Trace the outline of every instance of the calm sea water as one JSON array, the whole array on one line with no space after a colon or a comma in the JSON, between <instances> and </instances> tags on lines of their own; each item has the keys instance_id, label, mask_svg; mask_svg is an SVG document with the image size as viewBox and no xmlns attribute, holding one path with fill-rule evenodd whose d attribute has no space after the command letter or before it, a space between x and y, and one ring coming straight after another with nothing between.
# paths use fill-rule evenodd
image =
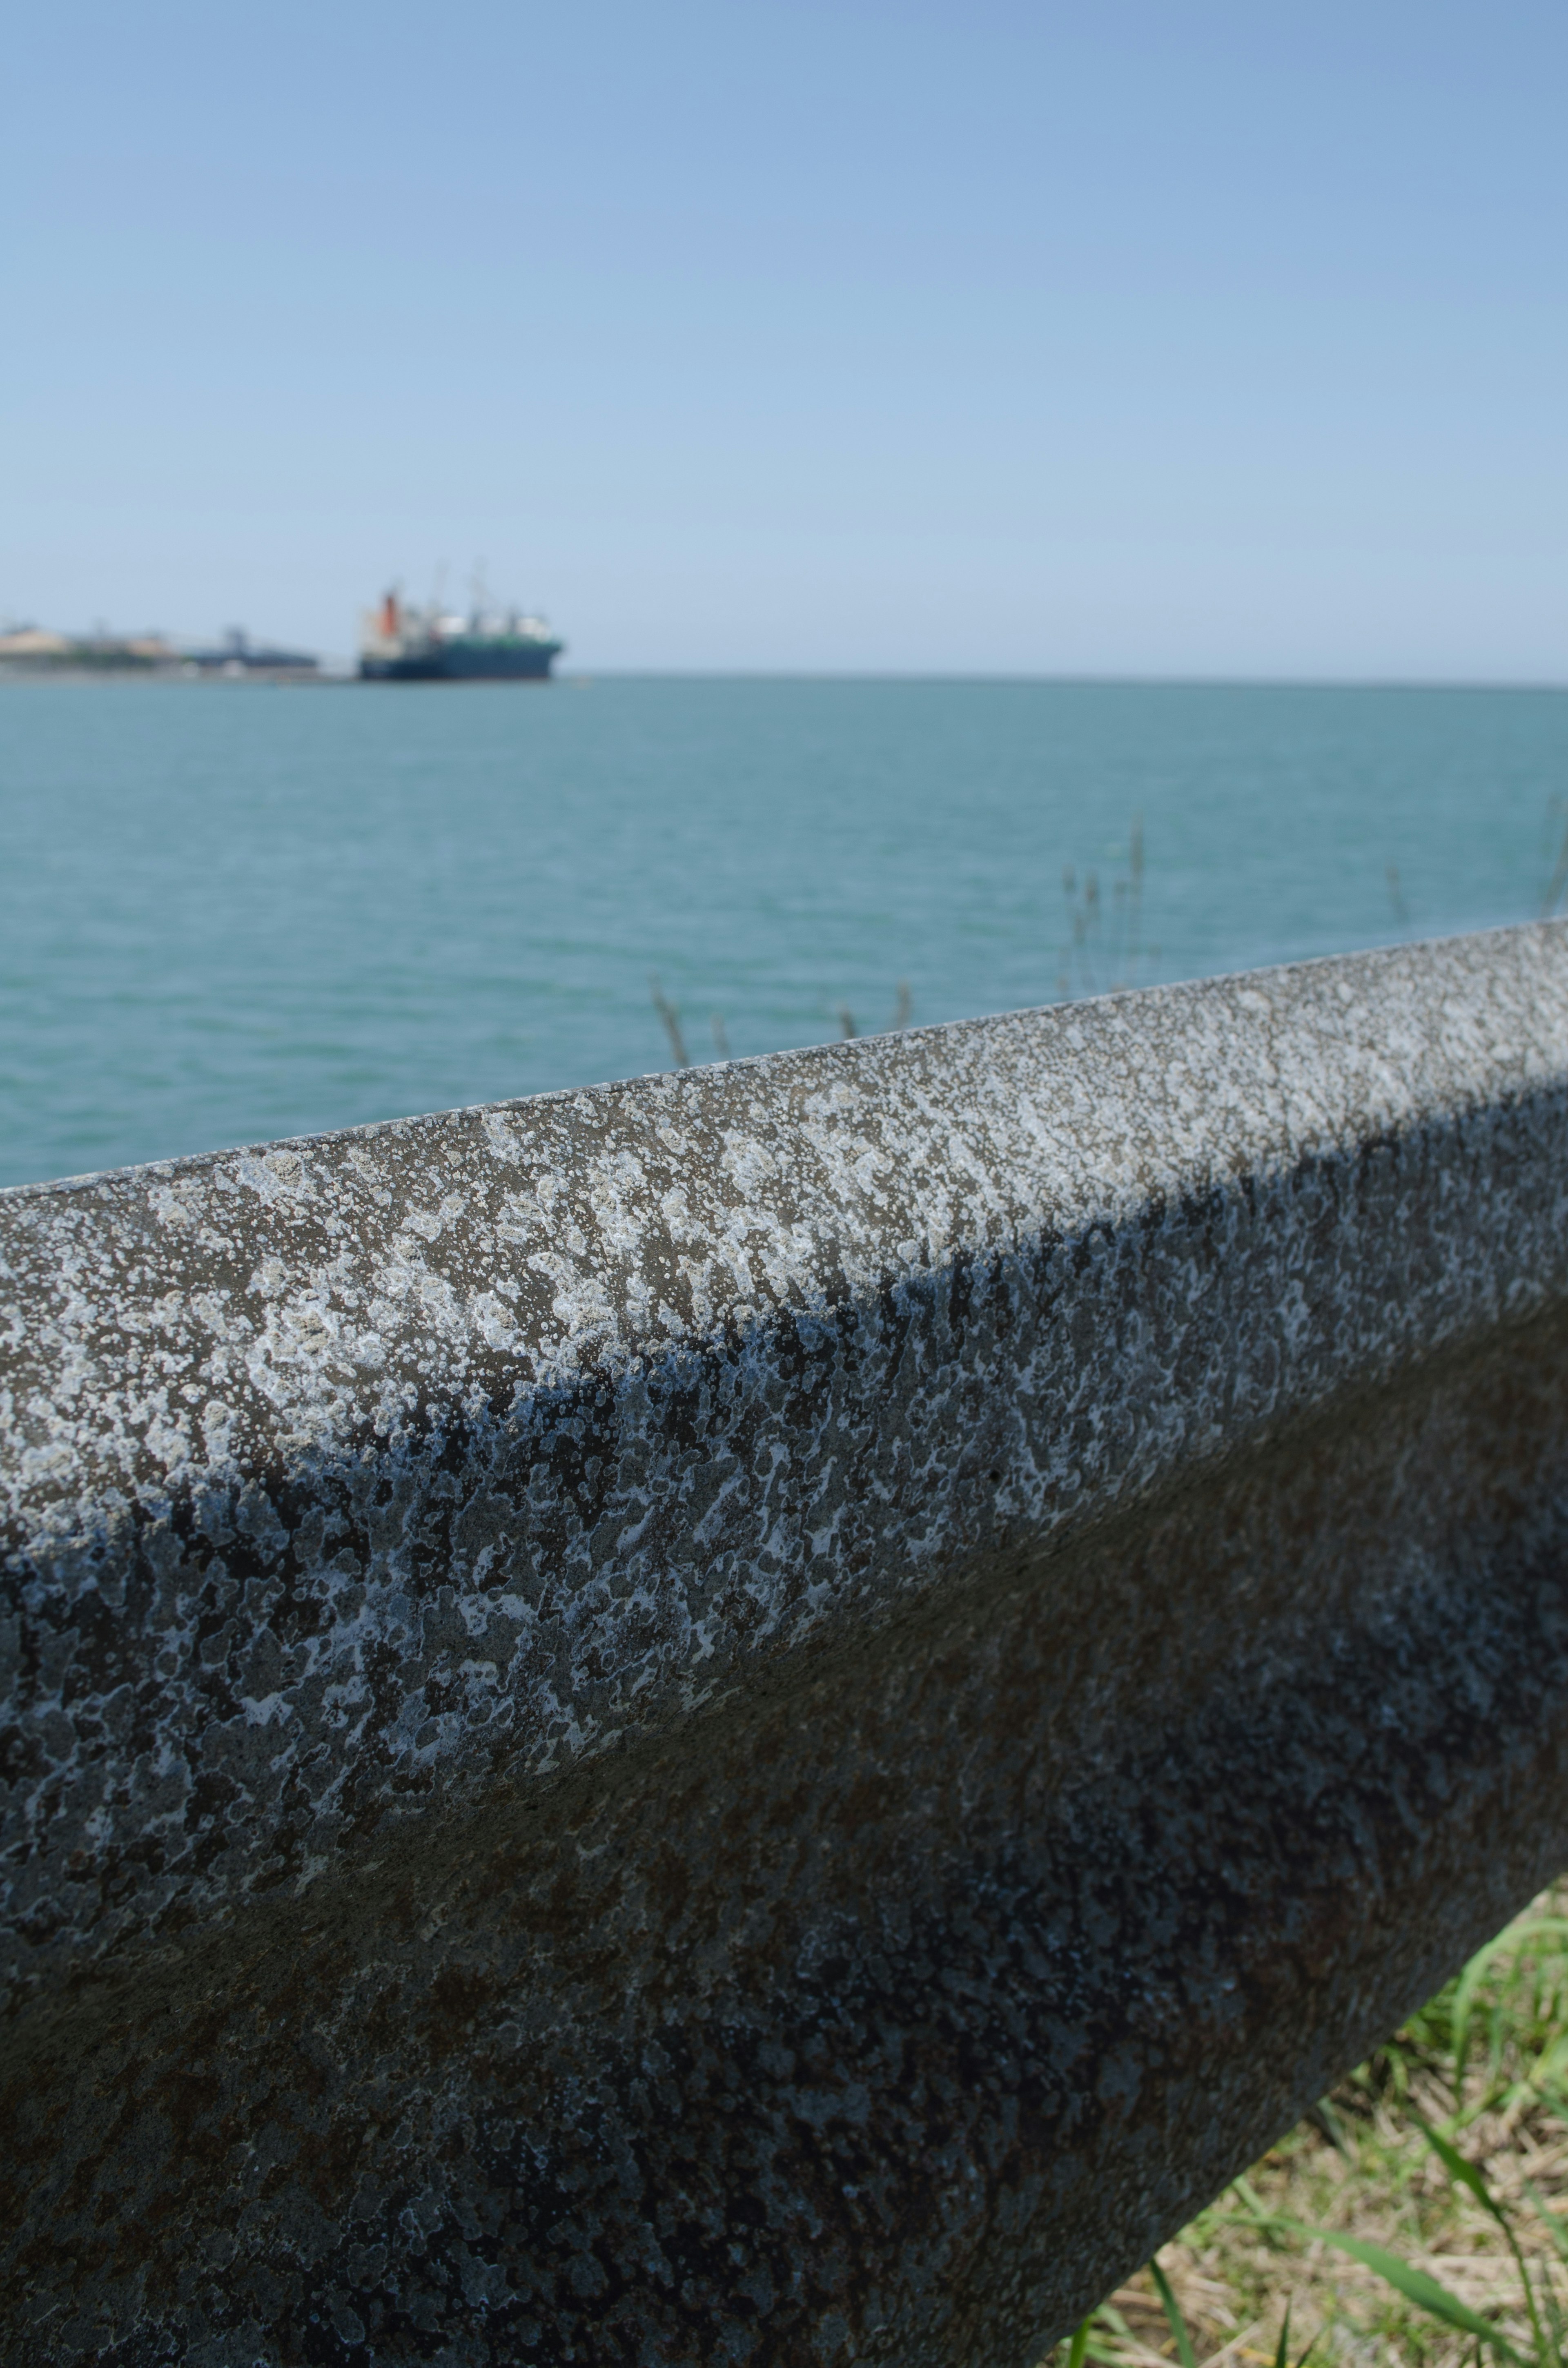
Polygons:
<instances>
[{"instance_id":1,"label":"calm sea water","mask_svg":"<svg viewBox=\"0 0 1568 2368\"><path fill-rule=\"evenodd\" d=\"M1558 692L1119 686L1002 682L619 678L541 689L13 683L0 689L0 1178L14 1182L666 1067L670 1050L649 985L656 973L695 1060L764 1051L888 1025L906 981L916 1022L1016 1008L1123 981L1187 976L1529 916L1541 909L1568 793L1568 695ZM1130 844L1139 816L1147 852L1136 914Z\"/></svg>"}]
</instances>

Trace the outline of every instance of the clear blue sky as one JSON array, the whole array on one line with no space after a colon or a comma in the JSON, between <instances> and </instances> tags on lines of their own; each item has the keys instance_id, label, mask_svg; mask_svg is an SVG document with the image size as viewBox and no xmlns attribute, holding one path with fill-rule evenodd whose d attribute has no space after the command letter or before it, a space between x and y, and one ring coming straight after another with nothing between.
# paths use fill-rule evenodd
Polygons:
<instances>
[{"instance_id":1,"label":"clear blue sky","mask_svg":"<svg viewBox=\"0 0 1568 2368\"><path fill-rule=\"evenodd\" d=\"M455 590L482 554L495 586L547 607L581 667L802 668L1568 679L1568 11L1556 0L1494 6L1336 0L1081 0L1074 6L566 0L544 6L269 0L267 8L55 3L12 19L0 102L5 365L0 380L0 614L205 632L231 621L347 651L359 608L392 575L420 591L443 560Z\"/></svg>"}]
</instances>

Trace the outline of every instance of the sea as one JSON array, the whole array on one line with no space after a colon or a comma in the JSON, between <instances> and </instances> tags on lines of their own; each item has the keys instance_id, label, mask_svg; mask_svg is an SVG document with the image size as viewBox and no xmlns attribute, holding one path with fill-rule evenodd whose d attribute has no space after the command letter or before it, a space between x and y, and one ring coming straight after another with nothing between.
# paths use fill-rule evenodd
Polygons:
<instances>
[{"instance_id":1,"label":"sea","mask_svg":"<svg viewBox=\"0 0 1568 2368\"><path fill-rule=\"evenodd\" d=\"M876 1031L1516 921L1561 903L1568 867L1568 692L1551 689L1320 688L1017 680L600 677L532 687L15 680L0 685L0 1183L22 1182L555 1088Z\"/></svg>"}]
</instances>

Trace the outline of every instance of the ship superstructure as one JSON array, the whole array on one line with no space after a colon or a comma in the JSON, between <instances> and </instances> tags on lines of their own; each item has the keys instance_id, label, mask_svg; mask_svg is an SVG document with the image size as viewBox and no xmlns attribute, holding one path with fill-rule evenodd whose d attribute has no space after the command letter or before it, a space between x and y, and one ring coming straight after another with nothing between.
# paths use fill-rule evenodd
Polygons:
<instances>
[{"instance_id":1,"label":"ship superstructure","mask_svg":"<svg viewBox=\"0 0 1568 2368\"><path fill-rule=\"evenodd\" d=\"M399 681L546 679L562 646L542 617L489 606L478 593L468 614L444 612L437 601L423 608L407 603L393 589L365 617L359 660L359 676L367 680Z\"/></svg>"}]
</instances>

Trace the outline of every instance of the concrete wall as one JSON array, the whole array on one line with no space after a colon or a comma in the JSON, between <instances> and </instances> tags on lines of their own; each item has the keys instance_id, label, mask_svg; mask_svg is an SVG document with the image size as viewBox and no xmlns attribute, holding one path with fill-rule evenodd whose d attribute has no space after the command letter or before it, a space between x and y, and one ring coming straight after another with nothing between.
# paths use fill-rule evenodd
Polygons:
<instances>
[{"instance_id":1,"label":"concrete wall","mask_svg":"<svg viewBox=\"0 0 1568 2368\"><path fill-rule=\"evenodd\" d=\"M1568 928L1548 925L668 1076L0 1195L6 1545L0 2319L11 2358L106 2362L1028 2362L1568 1859Z\"/></svg>"}]
</instances>

